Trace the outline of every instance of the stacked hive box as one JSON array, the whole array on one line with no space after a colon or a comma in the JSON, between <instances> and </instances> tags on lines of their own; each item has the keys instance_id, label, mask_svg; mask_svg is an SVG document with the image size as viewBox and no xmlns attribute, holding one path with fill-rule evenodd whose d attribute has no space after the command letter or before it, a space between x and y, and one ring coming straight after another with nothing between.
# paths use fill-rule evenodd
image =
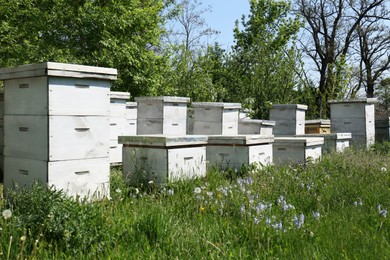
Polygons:
<instances>
[{"instance_id":1,"label":"stacked hive box","mask_svg":"<svg viewBox=\"0 0 390 260\"><path fill-rule=\"evenodd\" d=\"M277 135L300 135L305 133L305 114L307 109L307 105L293 104L276 104L271 107L270 113L270 120L275 121L274 134Z\"/></svg>"},{"instance_id":2,"label":"stacked hive box","mask_svg":"<svg viewBox=\"0 0 390 260\"><path fill-rule=\"evenodd\" d=\"M306 120L305 123L305 133L308 134L326 134L330 133L330 120L319 119L317 120Z\"/></svg>"},{"instance_id":3,"label":"stacked hive box","mask_svg":"<svg viewBox=\"0 0 390 260\"><path fill-rule=\"evenodd\" d=\"M324 153L335 152L333 151L339 152L343 152L346 148L350 147L350 141L352 137L351 133L329 133L325 134L306 134L298 137L320 137L324 138L324 144L322 147L322 152Z\"/></svg>"},{"instance_id":4,"label":"stacked hive box","mask_svg":"<svg viewBox=\"0 0 390 260\"><path fill-rule=\"evenodd\" d=\"M239 109L241 108L241 104L237 103L204 102L203 102L192 102L193 116L192 129L190 129L189 134L202 135L234 135L238 134L238 125Z\"/></svg>"},{"instance_id":5,"label":"stacked hive box","mask_svg":"<svg viewBox=\"0 0 390 260\"><path fill-rule=\"evenodd\" d=\"M184 97L175 97L163 96L161 97L138 97L134 99L137 101L137 135L161 134L166 135L185 135L187 130L187 105L191 99Z\"/></svg>"},{"instance_id":6,"label":"stacked hive box","mask_svg":"<svg viewBox=\"0 0 390 260\"><path fill-rule=\"evenodd\" d=\"M272 135L273 133L273 129L275 125L274 121L265 120L245 119L240 119L238 123L238 134L247 134L251 135L255 134L266 135Z\"/></svg>"},{"instance_id":7,"label":"stacked hive box","mask_svg":"<svg viewBox=\"0 0 390 260\"><path fill-rule=\"evenodd\" d=\"M204 177L206 174L206 150L205 145L207 142L207 136L174 136L149 135L145 136L123 136L119 137L119 143L123 144L123 172L126 182L132 185L152 181L159 184L182 179L189 179L199 177Z\"/></svg>"},{"instance_id":8,"label":"stacked hive box","mask_svg":"<svg viewBox=\"0 0 390 260\"><path fill-rule=\"evenodd\" d=\"M389 118L383 119L379 119L375 120L375 137L377 142L389 142L390 140L390 116Z\"/></svg>"},{"instance_id":9,"label":"stacked hive box","mask_svg":"<svg viewBox=\"0 0 390 260\"><path fill-rule=\"evenodd\" d=\"M46 63L34 64L12 68L0 69L0 79L4 80L5 93L4 138L4 188L11 188L15 185L19 186L30 185L37 180L64 191L70 196L77 196L93 198L99 198L109 194L109 128L110 80L116 79L117 71L113 69L47 62Z\"/></svg>"},{"instance_id":10,"label":"stacked hive box","mask_svg":"<svg viewBox=\"0 0 390 260\"><path fill-rule=\"evenodd\" d=\"M125 115L129 128L129 133L126 134L130 135L136 135L137 133L137 102L126 102L126 115Z\"/></svg>"},{"instance_id":11,"label":"stacked hive box","mask_svg":"<svg viewBox=\"0 0 390 260\"><path fill-rule=\"evenodd\" d=\"M275 137L274 145L273 150L273 155L275 164L282 164L289 163L301 164L305 163L309 160L316 160L321 158L322 152L322 146L324 143L324 138L320 137Z\"/></svg>"},{"instance_id":12,"label":"stacked hive box","mask_svg":"<svg viewBox=\"0 0 390 260\"><path fill-rule=\"evenodd\" d=\"M126 118L126 102L130 97L130 93L124 92L110 92L110 161L111 165L120 165L122 162L122 145L118 143L118 136L125 135L129 135L131 132L131 128Z\"/></svg>"},{"instance_id":13,"label":"stacked hive box","mask_svg":"<svg viewBox=\"0 0 390 260\"><path fill-rule=\"evenodd\" d=\"M273 135L236 135L232 136L220 135L212 135L208 137L208 143L206 151L207 156L207 160L211 166L217 166L224 170L228 168L232 168L239 171L243 164L250 164L257 163L260 165L267 165L273 162L272 155L273 157L272 144L274 141Z\"/></svg>"},{"instance_id":14,"label":"stacked hive box","mask_svg":"<svg viewBox=\"0 0 390 260\"><path fill-rule=\"evenodd\" d=\"M375 107L376 99L370 98L364 99L338 100L329 100L331 116L331 132L335 133L342 132L350 132L352 136L351 144L358 147L365 147L367 148L375 142Z\"/></svg>"}]
</instances>

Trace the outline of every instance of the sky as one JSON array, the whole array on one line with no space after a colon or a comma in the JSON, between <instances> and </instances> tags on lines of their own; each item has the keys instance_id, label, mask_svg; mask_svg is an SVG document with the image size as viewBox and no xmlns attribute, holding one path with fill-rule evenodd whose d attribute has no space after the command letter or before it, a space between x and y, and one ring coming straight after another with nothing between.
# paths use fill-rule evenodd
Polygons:
<instances>
[{"instance_id":1,"label":"sky","mask_svg":"<svg viewBox=\"0 0 390 260\"><path fill-rule=\"evenodd\" d=\"M210 6L211 12L204 13L204 17L209 27L215 30L220 31L220 34L210 39L212 41L216 41L220 43L222 47L226 49L233 45L233 29L235 25L235 22L238 18L239 22L243 14L247 15L249 12L249 0L202 0L204 7Z\"/></svg>"}]
</instances>

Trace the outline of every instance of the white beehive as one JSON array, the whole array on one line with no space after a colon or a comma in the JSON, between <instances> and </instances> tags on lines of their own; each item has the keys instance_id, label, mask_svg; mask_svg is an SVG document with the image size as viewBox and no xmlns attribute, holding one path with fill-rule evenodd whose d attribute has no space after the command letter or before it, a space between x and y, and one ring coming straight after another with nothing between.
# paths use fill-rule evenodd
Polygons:
<instances>
[{"instance_id":1,"label":"white beehive","mask_svg":"<svg viewBox=\"0 0 390 260\"><path fill-rule=\"evenodd\" d=\"M375 137L377 142L389 142L390 140L390 116L389 118L381 119L376 119L375 122Z\"/></svg>"},{"instance_id":2,"label":"white beehive","mask_svg":"<svg viewBox=\"0 0 390 260\"><path fill-rule=\"evenodd\" d=\"M273 129L275 125L275 121L264 120L248 119L240 119L238 123L238 134L249 134L272 135L273 133Z\"/></svg>"},{"instance_id":3,"label":"white beehive","mask_svg":"<svg viewBox=\"0 0 390 260\"><path fill-rule=\"evenodd\" d=\"M35 179L58 189L62 189L70 196L87 196L91 198L100 198L105 195L109 195L109 146L110 80L116 79L117 72L115 69L48 62L11 68L0 69L0 79L4 81L4 112L4 188L12 188L16 186L31 186Z\"/></svg>"},{"instance_id":4,"label":"white beehive","mask_svg":"<svg viewBox=\"0 0 390 260\"><path fill-rule=\"evenodd\" d=\"M150 135L148 136L123 136L119 137L119 143L123 145L123 173L126 181L131 184L137 184L152 181L159 184L177 180L188 179L199 177L204 177L206 174L206 152L207 136L172 136Z\"/></svg>"},{"instance_id":5,"label":"white beehive","mask_svg":"<svg viewBox=\"0 0 390 260\"><path fill-rule=\"evenodd\" d=\"M136 135L137 133L137 102L127 102L126 105L126 119L128 123L129 129L129 133L125 134L128 135Z\"/></svg>"},{"instance_id":6,"label":"white beehive","mask_svg":"<svg viewBox=\"0 0 390 260\"><path fill-rule=\"evenodd\" d=\"M337 152L343 152L346 148L350 147L350 141L352 137L351 133L330 133L326 134L308 134L297 136L300 137L320 137L324 138L324 144L322 147L322 153L327 153L336 151Z\"/></svg>"},{"instance_id":7,"label":"white beehive","mask_svg":"<svg viewBox=\"0 0 390 260\"><path fill-rule=\"evenodd\" d=\"M193 102L192 105L193 115L192 128L192 132L189 134L210 135L234 135L238 134L238 127L239 109L241 108L241 104L237 103L208 102L207 102Z\"/></svg>"},{"instance_id":8,"label":"white beehive","mask_svg":"<svg viewBox=\"0 0 390 260\"><path fill-rule=\"evenodd\" d=\"M330 105L331 121L331 133L346 132L350 132L352 135L351 145L358 147L368 147L375 143L375 107L376 99L372 98L367 98L363 99L339 100L332 100L328 101Z\"/></svg>"},{"instance_id":9,"label":"white beehive","mask_svg":"<svg viewBox=\"0 0 390 260\"><path fill-rule=\"evenodd\" d=\"M271 107L270 113L270 120L275 121L275 125L273 130L275 135L300 135L305 133L305 114L307 109L307 105L293 104L276 104Z\"/></svg>"},{"instance_id":10,"label":"white beehive","mask_svg":"<svg viewBox=\"0 0 390 260\"><path fill-rule=\"evenodd\" d=\"M273 135L236 135L232 136L220 135L209 135L206 153L208 162L210 167L217 166L224 170L228 168L232 168L239 171L242 165L257 163L260 165L265 165L272 164L273 160L272 145L274 139Z\"/></svg>"},{"instance_id":11,"label":"white beehive","mask_svg":"<svg viewBox=\"0 0 390 260\"><path fill-rule=\"evenodd\" d=\"M185 135L187 128L187 104L189 103L190 99L186 97L179 97L162 96L158 97L136 97L137 105L137 135L158 134L177 136L178 135Z\"/></svg>"},{"instance_id":12,"label":"white beehive","mask_svg":"<svg viewBox=\"0 0 390 260\"><path fill-rule=\"evenodd\" d=\"M274 145L273 150L273 158L275 164L301 164L306 163L309 159L314 161L320 159L322 155L322 146L324 143L324 137L275 137Z\"/></svg>"},{"instance_id":13,"label":"white beehive","mask_svg":"<svg viewBox=\"0 0 390 260\"><path fill-rule=\"evenodd\" d=\"M122 146L118 142L118 136L124 135L128 135L132 134L131 127L128 122L126 116L126 102L130 97L130 93L126 92L121 92L111 91L110 94L110 165L120 165L122 162Z\"/></svg>"}]
</instances>

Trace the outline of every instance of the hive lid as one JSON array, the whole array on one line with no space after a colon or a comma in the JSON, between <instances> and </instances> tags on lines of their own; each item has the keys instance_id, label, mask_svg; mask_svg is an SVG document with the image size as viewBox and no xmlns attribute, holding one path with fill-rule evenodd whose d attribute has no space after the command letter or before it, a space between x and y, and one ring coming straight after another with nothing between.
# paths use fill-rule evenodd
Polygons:
<instances>
[{"instance_id":1,"label":"hive lid","mask_svg":"<svg viewBox=\"0 0 390 260\"><path fill-rule=\"evenodd\" d=\"M375 98L362 98L360 99L350 99L332 100L328 100L328 103L330 104L334 104L341 103L339 104L346 103L364 103L373 104L377 103L377 99Z\"/></svg>"},{"instance_id":2,"label":"hive lid","mask_svg":"<svg viewBox=\"0 0 390 260\"><path fill-rule=\"evenodd\" d=\"M193 102L192 105L192 107L197 108L213 108L219 107L225 109L239 109L241 108L241 104L239 103L233 103L215 102Z\"/></svg>"},{"instance_id":3,"label":"hive lid","mask_svg":"<svg viewBox=\"0 0 390 260\"><path fill-rule=\"evenodd\" d=\"M324 125L330 125L331 123L332 122L328 119L317 119L313 120L305 120L305 125L319 125L317 124Z\"/></svg>"},{"instance_id":4,"label":"hive lid","mask_svg":"<svg viewBox=\"0 0 390 260\"><path fill-rule=\"evenodd\" d=\"M275 144L285 143L288 144L298 145L313 146L320 145L324 144L324 138L322 137L316 137L296 136L285 136L283 137L275 137Z\"/></svg>"},{"instance_id":5,"label":"hive lid","mask_svg":"<svg viewBox=\"0 0 390 260\"><path fill-rule=\"evenodd\" d=\"M312 134L296 135L296 137L322 137L325 139L345 140L350 139L352 138L352 134L350 133L325 133L321 134Z\"/></svg>"},{"instance_id":6,"label":"hive lid","mask_svg":"<svg viewBox=\"0 0 390 260\"><path fill-rule=\"evenodd\" d=\"M126 102L126 108L136 108L137 106L137 102Z\"/></svg>"},{"instance_id":7,"label":"hive lid","mask_svg":"<svg viewBox=\"0 0 390 260\"><path fill-rule=\"evenodd\" d=\"M110 91L110 99L115 99L126 100L130 98L130 93L128 92L122 92L114 91Z\"/></svg>"},{"instance_id":8,"label":"hive lid","mask_svg":"<svg viewBox=\"0 0 390 260\"><path fill-rule=\"evenodd\" d=\"M168 96L150 96L146 97L137 97L136 96L135 101L140 102L138 101L145 102L151 101L154 102L161 102L180 103L188 103L190 102L190 98L186 97Z\"/></svg>"},{"instance_id":9,"label":"hive lid","mask_svg":"<svg viewBox=\"0 0 390 260\"><path fill-rule=\"evenodd\" d=\"M51 62L43 62L45 63L40 63L24 65L16 67L8 68L4 68L0 69L0 80L5 80L10 79L31 77L44 76L71 77L78 78L92 78L96 79L117 80L117 70L112 68L99 67L82 65L71 64Z\"/></svg>"},{"instance_id":10,"label":"hive lid","mask_svg":"<svg viewBox=\"0 0 390 260\"><path fill-rule=\"evenodd\" d=\"M254 145L259 144L270 143L274 142L274 136L272 135L220 135L209 135L208 138L208 144L211 145Z\"/></svg>"},{"instance_id":11,"label":"hive lid","mask_svg":"<svg viewBox=\"0 0 390 260\"><path fill-rule=\"evenodd\" d=\"M152 147L167 147L184 146L199 145L203 145L207 144L207 136L203 135L189 135L175 136L153 135L138 135L134 136L118 136L118 143L122 144L126 146Z\"/></svg>"},{"instance_id":12,"label":"hive lid","mask_svg":"<svg viewBox=\"0 0 390 260\"><path fill-rule=\"evenodd\" d=\"M273 103L272 108L279 109L292 109L307 110L308 108L308 106L307 105L297 104L274 104Z\"/></svg>"},{"instance_id":13,"label":"hive lid","mask_svg":"<svg viewBox=\"0 0 390 260\"><path fill-rule=\"evenodd\" d=\"M275 121L268 120L256 119L240 119L239 121L240 123L249 124L257 124L267 126L275 126Z\"/></svg>"}]
</instances>

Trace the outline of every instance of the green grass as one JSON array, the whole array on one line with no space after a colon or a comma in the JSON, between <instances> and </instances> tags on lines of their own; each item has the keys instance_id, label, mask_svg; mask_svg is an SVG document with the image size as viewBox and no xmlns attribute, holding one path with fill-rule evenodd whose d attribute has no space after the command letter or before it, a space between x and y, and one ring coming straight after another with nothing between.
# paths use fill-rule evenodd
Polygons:
<instances>
[{"instance_id":1,"label":"green grass","mask_svg":"<svg viewBox=\"0 0 390 260\"><path fill-rule=\"evenodd\" d=\"M260 170L249 166L240 175L233 171L210 171L205 179L174 183L162 187L150 186L135 188L126 186L121 177L120 169L113 169L111 175L111 199L94 203L78 202L64 197L61 192L45 189L38 185L31 191L25 191L13 194L12 199L0 201L0 210L11 209L13 215L8 219L0 218L1 259L130 259L164 259L265 258L304 259L308 258L383 259L390 257L390 215L386 215L390 207L390 157L388 151L347 151L343 154L329 154L318 163L305 166L267 167Z\"/></svg>"}]
</instances>

